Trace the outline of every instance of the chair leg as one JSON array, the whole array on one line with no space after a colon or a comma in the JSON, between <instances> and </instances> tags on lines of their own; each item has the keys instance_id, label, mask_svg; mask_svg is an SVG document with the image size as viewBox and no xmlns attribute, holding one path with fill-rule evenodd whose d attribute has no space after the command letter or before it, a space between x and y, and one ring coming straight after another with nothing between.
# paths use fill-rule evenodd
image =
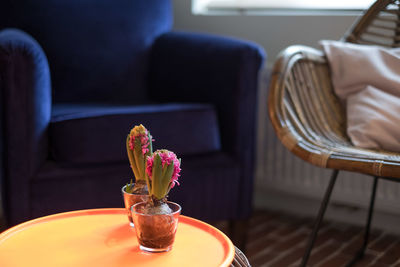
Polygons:
<instances>
[{"instance_id":1,"label":"chair leg","mask_svg":"<svg viewBox=\"0 0 400 267\"><path fill-rule=\"evenodd\" d=\"M374 207L376 192L379 177L375 176L374 177L372 191L369 208L366 225L364 231L364 236L363 243L361 247L354 257L346 266L347 267L353 266L358 261L363 258L368 242L372 218Z\"/></svg>"},{"instance_id":2,"label":"chair leg","mask_svg":"<svg viewBox=\"0 0 400 267\"><path fill-rule=\"evenodd\" d=\"M235 246L239 248L244 254L246 250L247 233L248 225L248 219L244 219L242 220L230 220L229 223L229 235L231 239Z\"/></svg>"},{"instance_id":3,"label":"chair leg","mask_svg":"<svg viewBox=\"0 0 400 267\"><path fill-rule=\"evenodd\" d=\"M334 187L337 176L339 171L337 170L333 170L328 187L327 188L322 202L316 219L315 224L307 245L306 250L301 263L300 267L305 267L307 263L312 249L319 230L321 222L322 222L332 191Z\"/></svg>"}]
</instances>

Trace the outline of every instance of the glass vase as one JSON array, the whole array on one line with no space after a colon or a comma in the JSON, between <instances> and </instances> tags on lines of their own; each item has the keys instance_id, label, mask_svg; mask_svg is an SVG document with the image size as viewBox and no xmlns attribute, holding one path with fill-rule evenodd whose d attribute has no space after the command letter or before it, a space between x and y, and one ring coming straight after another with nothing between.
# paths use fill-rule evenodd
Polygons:
<instances>
[{"instance_id":1,"label":"glass vase","mask_svg":"<svg viewBox=\"0 0 400 267\"><path fill-rule=\"evenodd\" d=\"M141 185L135 188L135 186L138 184L136 183L133 188L133 193L130 193L126 192L126 189L127 185L123 186L121 190L122 190L122 193L125 207L130 226L134 227L134 225L131 212L131 208L134 204L148 200L148 194L147 187L145 187Z\"/></svg>"},{"instance_id":2,"label":"glass vase","mask_svg":"<svg viewBox=\"0 0 400 267\"><path fill-rule=\"evenodd\" d=\"M172 202L166 202L170 210L168 214L151 214L148 210L148 203L143 202L132 205L132 215L135 226L136 235L141 249L142 251L151 252L165 252L171 250L173 245L178 224L179 216L181 212L181 207L179 204Z\"/></svg>"}]
</instances>

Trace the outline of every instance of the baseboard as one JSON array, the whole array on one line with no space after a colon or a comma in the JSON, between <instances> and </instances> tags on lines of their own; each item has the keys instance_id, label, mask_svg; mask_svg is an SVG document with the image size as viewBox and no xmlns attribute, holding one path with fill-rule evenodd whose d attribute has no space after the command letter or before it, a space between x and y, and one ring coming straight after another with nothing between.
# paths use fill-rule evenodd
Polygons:
<instances>
[{"instance_id":1,"label":"baseboard","mask_svg":"<svg viewBox=\"0 0 400 267\"><path fill-rule=\"evenodd\" d=\"M316 217L322 198L318 199L314 198L308 198L303 196L291 194L274 190L264 189L256 189L255 194L254 205L256 209L265 209L283 212L300 216L308 216L314 218ZM360 226L364 226L367 218L367 210L362 207L345 204L332 201L328 207L325 215L325 219L338 222L347 223ZM370 227L396 234L400 234L400 215L378 210L375 210L373 215L372 226Z\"/></svg>"}]
</instances>

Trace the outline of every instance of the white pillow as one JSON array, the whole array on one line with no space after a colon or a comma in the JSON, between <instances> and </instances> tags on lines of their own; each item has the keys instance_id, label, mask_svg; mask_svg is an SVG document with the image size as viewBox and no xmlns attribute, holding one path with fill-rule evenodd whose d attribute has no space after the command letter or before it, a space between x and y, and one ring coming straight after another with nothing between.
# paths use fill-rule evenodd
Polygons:
<instances>
[{"instance_id":1,"label":"white pillow","mask_svg":"<svg viewBox=\"0 0 400 267\"><path fill-rule=\"evenodd\" d=\"M391 151L400 151L400 97L394 96L372 86L366 86L365 88L354 94L350 95L347 99L347 133L354 145L365 148L385 149Z\"/></svg>"},{"instance_id":2,"label":"white pillow","mask_svg":"<svg viewBox=\"0 0 400 267\"><path fill-rule=\"evenodd\" d=\"M327 57L331 71L333 84L335 92L347 107L347 133L354 145L365 148L383 149L393 151L400 152L400 48L388 49L376 46L360 45L334 41L320 41Z\"/></svg>"}]
</instances>

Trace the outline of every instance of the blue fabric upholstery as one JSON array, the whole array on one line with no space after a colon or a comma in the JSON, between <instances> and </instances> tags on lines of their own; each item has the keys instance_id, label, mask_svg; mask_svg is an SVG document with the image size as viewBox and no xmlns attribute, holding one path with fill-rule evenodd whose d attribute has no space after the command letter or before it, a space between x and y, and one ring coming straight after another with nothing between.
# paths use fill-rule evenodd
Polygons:
<instances>
[{"instance_id":1,"label":"blue fabric upholstery","mask_svg":"<svg viewBox=\"0 0 400 267\"><path fill-rule=\"evenodd\" d=\"M37 217L61 211L91 208L116 207L122 207L121 184L128 181L132 176L128 161L118 163L98 164L77 164L53 162L48 162L44 165L39 174L32 179L31 217ZM222 218L229 218L237 212L235 203L239 197L238 191L240 176L239 167L231 157L221 152L184 157L184 167L181 174L182 182L180 186L171 190L169 200L176 201L182 205L182 213L189 216L211 220L218 220ZM106 197L111 194L116 197Z\"/></svg>"},{"instance_id":2,"label":"blue fabric upholstery","mask_svg":"<svg viewBox=\"0 0 400 267\"><path fill-rule=\"evenodd\" d=\"M252 198L257 85L258 73L265 56L259 46L250 42L210 35L170 31L172 18L170 0L131 1L91 0L87 1L13 0L0 3L0 58L1 144L1 184L4 188L5 213L10 226L25 220L52 213L76 209L123 206L120 188L133 177L125 152L125 138L133 124L144 123L155 137L154 148L167 148L175 151L182 160L181 186L173 189L169 199L178 201L183 207L183 213L203 220L232 219L246 218L250 214Z\"/></svg>"},{"instance_id":3,"label":"blue fabric upholstery","mask_svg":"<svg viewBox=\"0 0 400 267\"><path fill-rule=\"evenodd\" d=\"M46 56L37 42L32 37L19 30L9 29L0 32L0 64L1 62L0 85L2 98L1 109L3 121L2 130L5 137L2 141L4 149L2 157L4 168L2 172L6 179L3 183L5 187L4 197L7 207L7 213L13 222L25 220L29 211L29 201L30 197L29 178L35 175L42 162L48 157L48 125L50 121L51 105L51 94L50 75Z\"/></svg>"},{"instance_id":4,"label":"blue fabric upholstery","mask_svg":"<svg viewBox=\"0 0 400 267\"><path fill-rule=\"evenodd\" d=\"M220 145L219 130L215 111L212 105L198 104L176 104L133 106L112 106L84 105L56 105L53 109L53 114L50 129L51 142L50 144L53 160L60 162L92 163L123 162L127 160L125 140L127 135L132 127L141 123L151 130L151 134L155 137L154 147L170 149L180 156L193 155L219 151ZM187 131L188 127L192 131Z\"/></svg>"},{"instance_id":5,"label":"blue fabric upholstery","mask_svg":"<svg viewBox=\"0 0 400 267\"><path fill-rule=\"evenodd\" d=\"M170 30L172 23L172 13L170 1L164 0L139 1L123 0L116 4L109 0L62 1L46 0L12 0L0 5L0 25L22 29L32 35L42 45L51 64L55 102L117 102L142 103L146 98L148 59L153 40L162 33Z\"/></svg>"}]
</instances>

